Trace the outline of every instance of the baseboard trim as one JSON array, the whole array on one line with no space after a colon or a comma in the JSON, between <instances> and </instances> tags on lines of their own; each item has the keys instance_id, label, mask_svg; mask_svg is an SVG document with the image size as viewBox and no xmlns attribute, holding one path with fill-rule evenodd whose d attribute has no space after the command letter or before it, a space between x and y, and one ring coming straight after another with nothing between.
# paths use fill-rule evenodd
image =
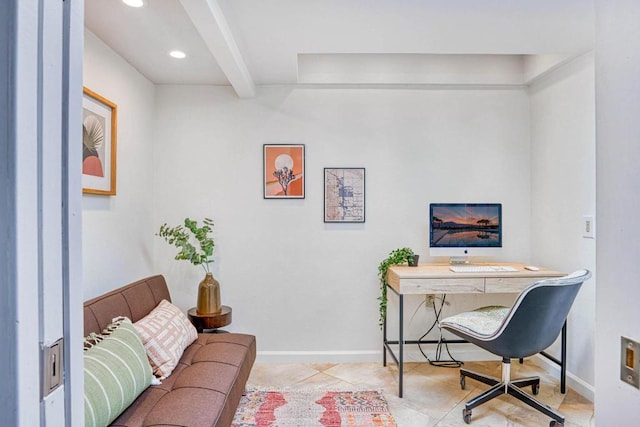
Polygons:
<instances>
[{"instance_id":1,"label":"baseboard trim","mask_svg":"<svg viewBox=\"0 0 640 427\"><path fill-rule=\"evenodd\" d=\"M262 363L355 363L378 362L382 362L382 351L341 351L257 351L256 361Z\"/></svg>"},{"instance_id":2,"label":"baseboard trim","mask_svg":"<svg viewBox=\"0 0 640 427\"><path fill-rule=\"evenodd\" d=\"M594 386L586 382L571 372L567 372L566 377L567 386L569 387L579 394L593 403L595 398L595 390ZM536 356L541 363L548 367L548 370L556 372L559 377L561 367L539 354L538 353Z\"/></svg>"},{"instance_id":3,"label":"baseboard trim","mask_svg":"<svg viewBox=\"0 0 640 427\"><path fill-rule=\"evenodd\" d=\"M350 351L335 350L333 351L257 351L257 361L261 363L359 363L377 362L382 363L382 350ZM455 349L452 349L452 355L458 360L466 361L481 360L499 360L499 358L475 346L468 344L456 344ZM416 347L407 345L405 348L405 362L427 362L425 358ZM432 344L422 345L424 350L430 358L433 358L436 346ZM393 363L392 357L388 356L387 359L389 363Z\"/></svg>"}]
</instances>

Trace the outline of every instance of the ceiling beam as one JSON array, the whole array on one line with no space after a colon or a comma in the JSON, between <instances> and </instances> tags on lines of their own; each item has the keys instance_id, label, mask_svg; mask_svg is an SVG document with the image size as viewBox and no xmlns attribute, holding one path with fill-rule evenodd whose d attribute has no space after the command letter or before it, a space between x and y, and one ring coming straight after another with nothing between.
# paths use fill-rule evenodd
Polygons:
<instances>
[{"instance_id":1,"label":"ceiling beam","mask_svg":"<svg viewBox=\"0 0 640 427\"><path fill-rule=\"evenodd\" d=\"M255 96L255 86L252 78L239 50L217 0L179 0L213 56L240 98L250 98Z\"/></svg>"}]
</instances>

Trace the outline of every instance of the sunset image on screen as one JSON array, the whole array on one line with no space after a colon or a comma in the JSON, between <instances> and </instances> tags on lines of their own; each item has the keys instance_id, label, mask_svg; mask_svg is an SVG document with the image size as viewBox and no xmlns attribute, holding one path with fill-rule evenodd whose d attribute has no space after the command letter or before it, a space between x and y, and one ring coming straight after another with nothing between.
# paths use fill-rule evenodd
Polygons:
<instances>
[{"instance_id":1,"label":"sunset image on screen","mask_svg":"<svg viewBox=\"0 0 640 427\"><path fill-rule=\"evenodd\" d=\"M439 247L459 247L470 246L491 247L500 245L500 205L494 204L444 204L431 207L431 245Z\"/></svg>"}]
</instances>

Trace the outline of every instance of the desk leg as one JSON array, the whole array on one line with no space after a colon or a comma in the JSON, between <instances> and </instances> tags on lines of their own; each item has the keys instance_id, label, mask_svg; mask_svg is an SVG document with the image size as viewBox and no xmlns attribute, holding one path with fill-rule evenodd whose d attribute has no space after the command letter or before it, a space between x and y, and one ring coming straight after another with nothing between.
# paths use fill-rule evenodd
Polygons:
<instances>
[{"instance_id":1,"label":"desk leg","mask_svg":"<svg viewBox=\"0 0 640 427\"><path fill-rule=\"evenodd\" d=\"M387 322L388 309L386 306L383 321L383 367L387 366Z\"/></svg>"},{"instance_id":2,"label":"desk leg","mask_svg":"<svg viewBox=\"0 0 640 427\"><path fill-rule=\"evenodd\" d=\"M401 293L399 296L399 351L398 369L399 373L399 393L398 395L401 399L403 396L403 349L404 345L403 328L403 296Z\"/></svg>"},{"instance_id":3,"label":"desk leg","mask_svg":"<svg viewBox=\"0 0 640 427\"><path fill-rule=\"evenodd\" d=\"M566 319L562 327L561 338L561 383L560 390L563 395L566 391L566 368L567 362L566 358L567 350L567 323Z\"/></svg>"},{"instance_id":4,"label":"desk leg","mask_svg":"<svg viewBox=\"0 0 640 427\"><path fill-rule=\"evenodd\" d=\"M554 363L560 366L560 390L562 394L566 393L566 382L567 360L567 320L565 320L561 332L561 353L559 359L554 357L543 351L539 353Z\"/></svg>"}]
</instances>

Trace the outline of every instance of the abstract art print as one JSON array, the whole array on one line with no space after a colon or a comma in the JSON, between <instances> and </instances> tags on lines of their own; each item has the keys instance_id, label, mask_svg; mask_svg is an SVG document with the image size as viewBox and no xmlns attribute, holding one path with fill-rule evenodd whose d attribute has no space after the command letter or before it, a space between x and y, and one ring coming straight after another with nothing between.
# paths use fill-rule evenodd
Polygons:
<instances>
[{"instance_id":1,"label":"abstract art print","mask_svg":"<svg viewBox=\"0 0 640 427\"><path fill-rule=\"evenodd\" d=\"M365 222L365 168L324 168L324 222L329 223L361 223Z\"/></svg>"},{"instance_id":2,"label":"abstract art print","mask_svg":"<svg viewBox=\"0 0 640 427\"><path fill-rule=\"evenodd\" d=\"M83 193L103 195L116 195L116 147L117 125L117 108L116 104L87 88L83 88L82 143L83 152L82 169L82 181Z\"/></svg>"},{"instance_id":3,"label":"abstract art print","mask_svg":"<svg viewBox=\"0 0 640 427\"><path fill-rule=\"evenodd\" d=\"M302 144L264 144L263 149L263 193L265 199L301 199L305 197L305 146Z\"/></svg>"}]
</instances>

